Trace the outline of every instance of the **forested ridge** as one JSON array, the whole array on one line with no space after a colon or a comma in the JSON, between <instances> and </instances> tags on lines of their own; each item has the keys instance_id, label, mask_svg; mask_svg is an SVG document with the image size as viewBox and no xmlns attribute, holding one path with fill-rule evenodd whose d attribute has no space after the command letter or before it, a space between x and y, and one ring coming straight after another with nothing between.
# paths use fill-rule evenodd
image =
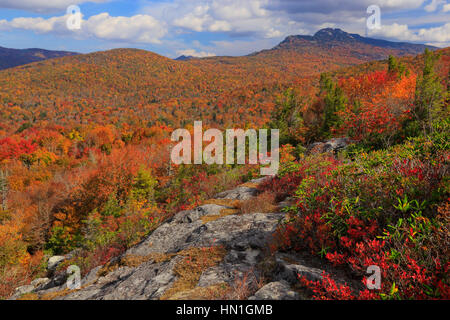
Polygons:
<instances>
[{"instance_id":1,"label":"forested ridge","mask_svg":"<svg viewBox=\"0 0 450 320\"><path fill-rule=\"evenodd\" d=\"M299 279L319 298L448 298L448 230L449 194L448 103L450 52L449 48L396 59L399 50L378 48L376 53L386 58L373 62L372 46L355 48L345 45L333 51L318 47L274 49L243 57L220 57L175 61L144 50L123 49L59 58L0 71L0 297L9 297L15 288L45 274L46 261L50 255L73 253L73 257L59 268L76 263L84 274L130 248L176 212L194 207L218 193L258 176L258 166L174 166L170 161L170 133L181 127L192 129L194 120L203 120L205 128L280 128L283 166L278 177L260 187L262 202L270 206L286 197L296 199L289 212L291 219L274 237L273 250L306 250L331 263L349 268L360 278L366 265L383 263L387 281L381 292L353 293L331 282L313 283ZM342 155L312 155L307 152L307 145L334 137L347 137L354 142Z\"/></svg>"}]
</instances>

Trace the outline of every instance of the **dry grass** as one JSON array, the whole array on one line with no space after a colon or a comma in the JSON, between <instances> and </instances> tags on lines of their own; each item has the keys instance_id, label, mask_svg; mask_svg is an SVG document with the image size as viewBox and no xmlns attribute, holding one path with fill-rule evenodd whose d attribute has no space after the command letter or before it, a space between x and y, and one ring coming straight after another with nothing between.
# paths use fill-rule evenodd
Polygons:
<instances>
[{"instance_id":1,"label":"dry grass","mask_svg":"<svg viewBox=\"0 0 450 320\"><path fill-rule=\"evenodd\" d=\"M244 273L242 277L236 277L234 282L230 289L226 299L235 300L246 300L264 286L264 278L258 278L252 270L251 270Z\"/></svg>"},{"instance_id":2,"label":"dry grass","mask_svg":"<svg viewBox=\"0 0 450 320\"><path fill-rule=\"evenodd\" d=\"M239 187L253 188L256 189L259 187L259 184L251 182L249 182L239 185Z\"/></svg>"},{"instance_id":3,"label":"dry grass","mask_svg":"<svg viewBox=\"0 0 450 320\"><path fill-rule=\"evenodd\" d=\"M66 296L69 294L76 292L89 286L95 282L91 282L82 286L78 289L70 289L66 288L63 290L45 293L40 295L36 293L28 293L23 295L19 298L16 300L53 300L57 298Z\"/></svg>"},{"instance_id":4,"label":"dry grass","mask_svg":"<svg viewBox=\"0 0 450 320\"><path fill-rule=\"evenodd\" d=\"M186 257L175 266L174 271L178 278L171 288L167 290L161 298L163 300L246 300L264 285L264 278L258 278L252 270L248 271L241 276L236 276L234 281L231 285L224 282L207 287L197 287L198 282L202 273L207 269L216 265L222 261L226 253L223 247L213 247L209 248L191 248L177 254Z\"/></svg>"},{"instance_id":5,"label":"dry grass","mask_svg":"<svg viewBox=\"0 0 450 320\"><path fill-rule=\"evenodd\" d=\"M279 210L279 208L276 204L275 194L268 192L264 192L256 197L246 200L240 202L239 208L242 214L257 213L270 213L275 212Z\"/></svg>"},{"instance_id":6,"label":"dry grass","mask_svg":"<svg viewBox=\"0 0 450 320\"><path fill-rule=\"evenodd\" d=\"M226 254L226 250L220 246L205 248L191 248L181 251L177 255L186 257L184 259L177 263L173 270L177 278L174 284L164 294L160 299L165 300L176 299L185 295L189 295L189 292L195 288L199 280L202 273L207 269L216 265L223 260Z\"/></svg>"},{"instance_id":7,"label":"dry grass","mask_svg":"<svg viewBox=\"0 0 450 320\"><path fill-rule=\"evenodd\" d=\"M203 224L205 224L209 222L215 221L226 216L238 214L240 213L240 210L236 209L222 209L219 215L209 215L201 217Z\"/></svg>"},{"instance_id":8,"label":"dry grass","mask_svg":"<svg viewBox=\"0 0 450 320\"><path fill-rule=\"evenodd\" d=\"M213 204L217 205L222 206L233 208L238 208L240 204L241 201L239 200L225 199L208 199L210 200L205 200L203 203L203 205L208 204Z\"/></svg>"},{"instance_id":9,"label":"dry grass","mask_svg":"<svg viewBox=\"0 0 450 320\"><path fill-rule=\"evenodd\" d=\"M38 300L53 300L57 298L66 296L71 293L75 292L81 289L82 288L78 289L72 290L66 288L66 289L59 291L52 292L44 294L38 298L40 299Z\"/></svg>"},{"instance_id":10,"label":"dry grass","mask_svg":"<svg viewBox=\"0 0 450 320\"><path fill-rule=\"evenodd\" d=\"M170 297L170 300L221 300L225 298L230 289L230 288L226 282L221 283L206 287L196 287L193 289L186 291L177 293Z\"/></svg>"},{"instance_id":11,"label":"dry grass","mask_svg":"<svg viewBox=\"0 0 450 320\"><path fill-rule=\"evenodd\" d=\"M153 261L157 263L168 261L176 256L186 257L176 265L173 271L177 275L177 279L171 288L167 290L161 299L195 299L203 297L205 299L212 294L218 295L225 290L224 284L214 286L206 288L195 288L203 271L221 262L226 254L226 250L222 247L217 246L209 248L191 248L175 253L168 254L160 253L152 253L146 256L128 255L104 266L98 272L97 276L103 276L123 266L136 267L148 261ZM34 293L24 295L19 299L24 300L52 300L56 298L65 296L88 286L88 284L79 289L73 290L66 289L59 291L44 294L40 296Z\"/></svg>"},{"instance_id":12,"label":"dry grass","mask_svg":"<svg viewBox=\"0 0 450 320\"><path fill-rule=\"evenodd\" d=\"M39 300L54 300L54 299L59 297L63 297L67 295L78 291L88 287L89 286L95 283L97 281L93 281L82 286L78 289L70 289L66 288L66 289L60 291L52 292L44 294L39 297Z\"/></svg>"},{"instance_id":13,"label":"dry grass","mask_svg":"<svg viewBox=\"0 0 450 320\"><path fill-rule=\"evenodd\" d=\"M195 288L204 270L215 265L222 261L227 251L222 247L212 247L210 248L191 248L175 253L168 254L158 253L152 253L146 256L129 255L117 260L113 263L108 263L99 271L98 275L102 276L123 266L136 267L147 261L153 261L157 263L168 261L176 256L181 256L186 257L176 265L172 271L176 274L177 279L171 288L166 291L161 299L182 299L206 297L208 292L212 290L214 292L221 288L215 286L211 288L203 288L199 289Z\"/></svg>"},{"instance_id":14,"label":"dry grass","mask_svg":"<svg viewBox=\"0 0 450 320\"><path fill-rule=\"evenodd\" d=\"M210 248L190 248L179 252L175 254L153 253L145 256L133 255L128 255L106 264L98 271L97 276L104 276L113 271L121 267L137 267L146 262L151 261L158 263L169 261L176 256L184 256L185 258L176 265L174 269L177 279L171 288L168 289L161 298L163 300L191 300L234 299L246 299L253 293L262 286L262 281L254 279L249 281L250 274L246 273L242 278L236 278L235 283L230 287L227 283L222 283L207 287L196 287L202 273L207 269L220 263L226 254L226 250L222 247L212 247ZM278 208L275 204L275 196L266 192L248 200L212 199L207 200L202 204L214 204L227 207L221 210L220 214L204 216L201 219L204 224L231 215L243 213L260 213L275 212ZM66 290L48 293L41 296L35 293L24 294L19 300L52 300L56 298L65 296L78 290ZM254 183L246 183L240 187L257 188L258 185Z\"/></svg>"},{"instance_id":15,"label":"dry grass","mask_svg":"<svg viewBox=\"0 0 450 320\"><path fill-rule=\"evenodd\" d=\"M209 215L201 217L203 224L214 221L229 215L241 214L260 213L269 213L276 212L280 209L276 204L275 194L268 192L264 192L257 196L247 200L239 200L217 199L212 199L205 201L205 204L215 204L228 207L231 209L222 209L218 215Z\"/></svg>"},{"instance_id":16,"label":"dry grass","mask_svg":"<svg viewBox=\"0 0 450 320\"><path fill-rule=\"evenodd\" d=\"M35 300L39 300L39 298L38 294L34 293L28 293L24 294L16 300L29 300L27 301Z\"/></svg>"},{"instance_id":17,"label":"dry grass","mask_svg":"<svg viewBox=\"0 0 450 320\"><path fill-rule=\"evenodd\" d=\"M159 253L155 252L145 256L133 255L128 255L124 257L118 259L113 262L109 262L106 264L98 271L97 276L104 276L113 271L121 267L137 267L144 263L152 260L155 263L159 263L167 261L173 258L176 254L169 254Z\"/></svg>"},{"instance_id":18,"label":"dry grass","mask_svg":"<svg viewBox=\"0 0 450 320\"><path fill-rule=\"evenodd\" d=\"M248 300L249 297L255 294L258 290L264 286L264 280L262 277L258 278L253 271L254 270L249 270L240 276L236 276L234 282L230 284L223 283L205 288L196 288L192 290L196 293L196 289L201 289L200 291L202 295L201 299L208 300Z\"/></svg>"}]
</instances>

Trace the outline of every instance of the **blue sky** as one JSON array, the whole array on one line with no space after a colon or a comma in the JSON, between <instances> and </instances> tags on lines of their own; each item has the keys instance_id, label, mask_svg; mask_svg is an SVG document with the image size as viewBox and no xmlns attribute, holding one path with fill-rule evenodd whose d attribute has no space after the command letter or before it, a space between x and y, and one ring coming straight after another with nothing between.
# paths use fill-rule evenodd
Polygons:
<instances>
[{"instance_id":1,"label":"blue sky","mask_svg":"<svg viewBox=\"0 0 450 320\"><path fill-rule=\"evenodd\" d=\"M15 48L37 47L46 49L75 51L84 53L121 47L130 47L146 49L170 57L175 57L183 54L198 56L225 55L242 55L272 47L289 35L296 34L312 34L324 27L340 28L348 32L391 40L424 43L445 47L450 45L450 4L449 0L292 0L142 0L132 1L110 0L0 0L0 46ZM367 31L366 22L369 15L366 11L370 5L377 5L381 11L381 28ZM70 5L77 5L81 13L80 28L71 30L67 26L67 20L73 18L66 11Z\"/></svg>"}]
</instances>

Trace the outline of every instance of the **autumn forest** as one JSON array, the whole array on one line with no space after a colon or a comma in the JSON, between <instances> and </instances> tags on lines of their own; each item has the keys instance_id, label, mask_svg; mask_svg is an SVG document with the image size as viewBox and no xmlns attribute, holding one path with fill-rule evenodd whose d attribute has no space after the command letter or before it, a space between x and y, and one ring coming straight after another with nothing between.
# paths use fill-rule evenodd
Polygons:
<instances>
[{"instance_id":1,"label":"autumn forest","mask_svg":"<svg viewBox=\"0 0 450 320\"><path fill-rule=\"evenodd\" d=\"M291 37L276 47L246 56L197 58L177 61L140 49L118 49L63 57L35 62L0 71L0 298L9 298L16 288L45 275L48 257L71 254L58 268L62 269L74 264L80 266L83 275L133 247L176 213L196 207L220 192L259 177L259 165L175 165L170 161L171 133L178 128L193 130L194 121L202 120L205 128L280 129L281 162L278 175L257 187L262 211L287 198L294 200L285 210L288 219L276 229L270 247L271 252L306 252L337 268L345 269L358 281L363 281L367 265L379 265L383 271L383 287L379 290L362 289L356 292L326 276L317 282L299 277L298 285L314 299L449 299L450 151L449 147L450 49L393 48L330 39L311 42L307 39ZM342 136L352 141L347 148L335 154L311 152L309 145Z\"/></svg>"}]
</instances>

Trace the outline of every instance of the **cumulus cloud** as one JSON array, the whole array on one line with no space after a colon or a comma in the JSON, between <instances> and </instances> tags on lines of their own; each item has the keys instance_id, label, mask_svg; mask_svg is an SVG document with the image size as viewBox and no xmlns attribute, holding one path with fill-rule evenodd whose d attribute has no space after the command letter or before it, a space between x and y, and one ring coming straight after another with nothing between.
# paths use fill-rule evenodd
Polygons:
<instances>
[{"instance_id":1,"label":"cumulus cloud","mask_svg":"<svg viewBox=\"0 0 450 320\"><path fill-rule=\"evenodd\" d=\"M153 43L160 43L160 39L166 35L167 31L166 27L160 22L151 16L147 15L137 15L130 17L113 17L106 13L100 13L102 14L92 16L82 24L82 29L100 39L119 40L132 42Z\"/></svg>"},{"instance_id":2,"label":"cumulus cloud","mask_svg":"<svg viewBox=\"0 0 450 320\"><path fill-rule=\"evenodd\" d=\"M105 12L83 19L81 30L71 31L65 27L66 16L47 18L16 18L10 21L0 20L0 29L20 29L43 33L63 34L80 38L94 37L100 39L133 43L143 43L158 44L162 41L172 54L184 52L188 55L199 56L207 56L213 52L222 55L234 55L245 54L275 45L285 36L295 34L312 34L324 27L340 28L349 32L362 34L366 32L367 7L375 3L381 7L382 19L382 29L369 31L370 36L395 40L438 44L443 46L450 41L448 26L450 7L446 0L322 0L318 1L302 0L175 0L150 1L141 0L140 14L129 17L114 17ZM64 9L70 4L78 4L89 1L85 0L0 0L0 7L21 8L27 10L44 12L56 8ZM182 41L180 35L187 33L215 33L226 35L228 39L220 41L210 41L203 45L192 45ZM414 18L405 14L395 15L397 11L406 12L414 9ZM109 0L91 0L91 2L105 2ZM433 28L420 28L431 24Z\"/></svg>"},{"instance_id":3,"label":"cumulus cloud","mask_svg":"<svg viewBox=\"0 0 450 320\"><path fill-rule=\"evenodd\" d=\"M162 19L172 26L188 32L224 32L234 36L247 36L251 35L262 38L274 38L283 36L291 32L299 32L301 24L290 20L286 15L280 15L266 9L270 1L266 0L192 0L188 2L180 0L175 0L174 2L168 3L161 3L157 5L150 5L143 10Z\"/></svg>"},{"instance_id":4,"label":"cumulus cloud","mask_svg":"<svg viewBox=\"0 0 450 320\"><path fill-rule=\"evenodd\" d=\"M426 28L418 29L417 34L420 39L420 41L429 41L443 43L450 41L450 23L446 23L445 25L439 27L424 29Z\"/></svg>"},{"instance_id":5,"label":"cumulus cloud","mask_svg":"<svg viewBox=\"0 0 450 320\"><path fill-rule=\"evenodd\" d=\"M443 0L432 0L429 4L424 7L425 11L429 12L433 12L437 10L438 6L445 3L447 1Z\"/></svg>"},{"instance_id":6,"label":"cumulus cloud","mask_svg":"<svg viewBox=\"0 0 450 320\"><path fill-rule=\"evenodd\" d=\"M239 55L239 56L248 54L266 49L270 49L277 45L279 41L276 39L264 38L266 39L243 40L225 41L227 40L217 41L213 41L213 46L205 47L205 49L213 50L221 55L230 56Z\"/></svg>"},{"instance_id":7,"label":"cumulus cloud","mask_svg":"<svg viewBox=\"0 0 450 320\"><path fill-rule=\"evenodd\" d=\"M184 50L179 50L177 51L177 55L180 56L184 55L185 56L189 56L201 58L208 57L216 56L216 54L209 52L201 51L197 51L194 49L188 49Z\"/></svg>"},{"instance_id":8,"label":"cumulus cloud","mask_svg":"<svg viewBox=\"0 0 450 320\"><path fill-rule=\"evenodd\" d=\"M144 10L164 21L178 32L216 32L225 33L234 37L240 36L261 39L278 39L291 34L312 34L323 26L339 27L349 32L365 33L366 20L368 15L366 11L367 7L373 4L374 0L323 0L319 1L299 0L192 0L188 2L180 0L148 5ZM445 0L376 0L377 4L381 7L383 13L395 12L397 10L408 10L421 8L435 11ZM392 33L397 30L391 30L387 33Z\"/></svg>"},{"instance_id":9,"label":"cumulus cloud","mask_svg":"<svg viewBox=\"0 0 450 320\"><path fill-rule=\"evenodd\" d=\"M381 8L382 21L389 19L391 23L398 22L404 18L408 23L422 17L428 15L423 6L431 4L432 1L443 1L441 0L360 0L356 1L352 0L322 0L318 1L302 0L271 0L269 4L265 7L269 12L274 13L280 16L284 16L291 21L302 22L305 29L312 33L318 30L321 25L328 25L338 27L346 31L354 33L365 34L366 30L366 20L369 15L366 11L369 6L375 4ZM403 14L396 16L395 12L405 12L410 10L415 10L413 16L407 16ZM394 20L395 15L398 19ZM435 5L439 6L440 2Z\"/></svg>"},{"instance_id":10,"label":"cumulus cloud","mask_svg":"<svg viewBox=\"0 0 450 320\"><path fill-rule=\"evenodd\" d=\"M40 13L47 13L65 10L68 6L72 5L76 5L87 2L94 2L98 3L107 2L111 0L0 0L0 8L15 9L23 10Z\"/></svg>"},{"instance_id":11,"label":"cumulus cloud","mask_svg":"<svg viewBox=\"0 0 450 320\"><path fill-rule=\"evenodd\" d=\"M66 34L68 31L66 24L66 22L69 16L59 16L57 17L53 17L46 19L39 17L35 18L27 17L23 17L15 18L10 21L4 20L0 20L0 29L7 30L15 29L19 29L33 31L37 33L49 33L51 32L57 34Z\"/></svg>"},{"instance_id":12,"label":"cumulus cloud","mask_svg":"<svg viewBox=\"0 0 450 320\"><path fill-rule=\"evenodd\" d=\"M425 0L360 0L356 1L352 0L324 0L320 1L302 0L273 0L268 7L269 9L277 11L278 10L282 10L288 13L294 14L299 13L322 13L327 14L341 12L355 12L359 13L364 12L368 6L375 4L388 11L406 9L413 9L418 8L424 4Z\"/></svg>"},{"instance_id":13,"label":"cumulus cloud","mask_svg":"<svg viewBox=\"0 0 450 320\"><path fill-rule=\"evenodd\" d=\"M102 13L81 21L81 29L77 30L69 30L66 25L69 15L62 16L45 19L40 17L36 18L14 18L12 21L0 20L0 29L16 29L29 30L38 33L49 33L65 35L74 35L81 38L94 37L101 39L139 43L160 43L162 38L166 35L167 31L165 24L160 22L153 17L148 15L137 15L129 17L113 17L106 13Z\"/></svg>"},{"instance_id":14,"label":"cumulus cloud","mask_svg":"<svg viewBox=\"0 0 450 320\"><path fill-rule=\"evenodd\" d=\"M378 36L404 41L416 42L429 43L433 43L433 45L443 47L447 46L448 42L450 42L450 23L447 23L442 26L431 28L421 28L416 30L410 29L408 25L404 24L397 24L396 23L389 25L382 25L380 29L371 31L370 34L372 36Z\"/></svg>"}]
</instances>

